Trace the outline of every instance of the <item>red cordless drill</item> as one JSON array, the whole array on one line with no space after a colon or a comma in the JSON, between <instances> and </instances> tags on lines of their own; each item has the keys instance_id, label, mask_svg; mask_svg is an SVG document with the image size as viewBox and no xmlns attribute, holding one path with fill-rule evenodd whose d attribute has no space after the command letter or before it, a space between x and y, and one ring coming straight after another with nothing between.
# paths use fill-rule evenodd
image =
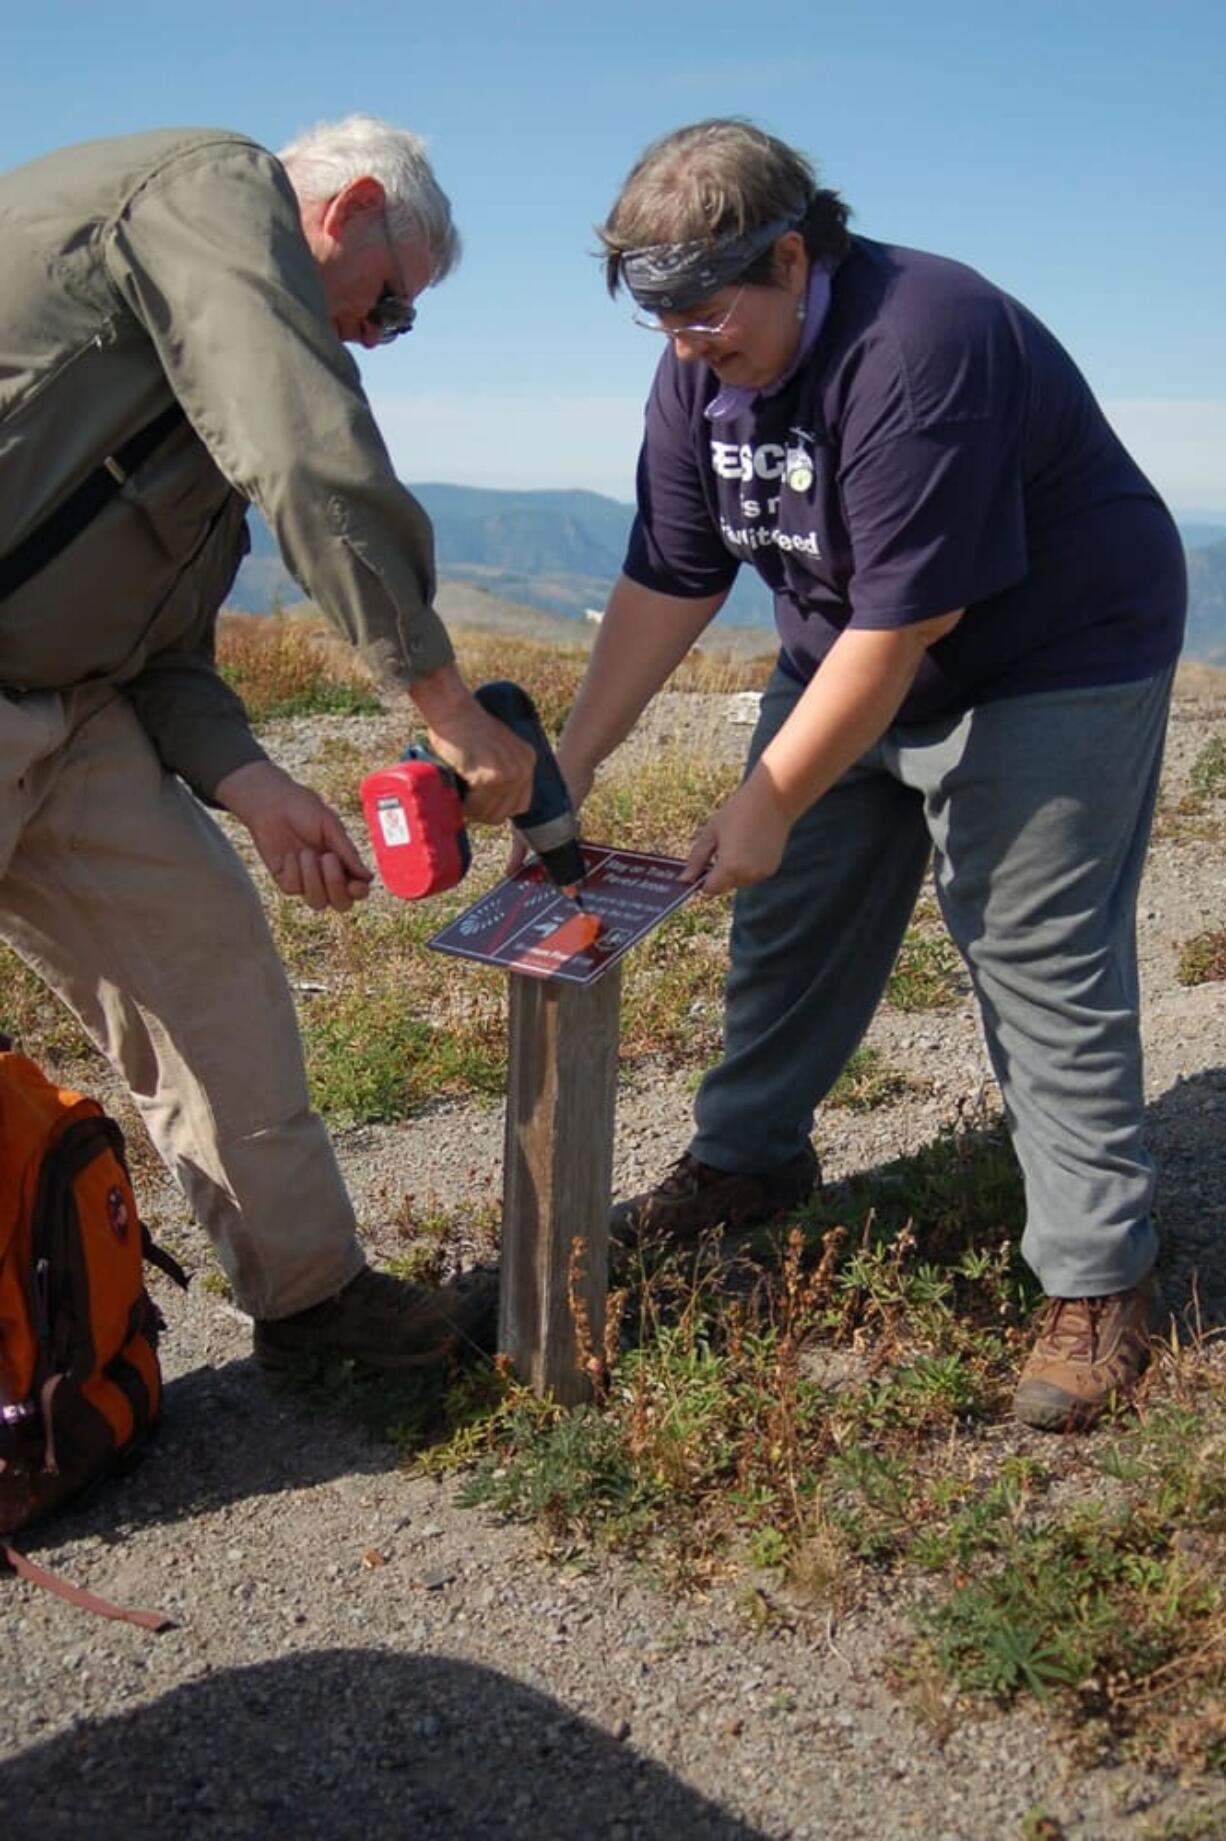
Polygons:
<instances>
[{"instance_id":1,"label":"red cordless drill","mask_svg":"<svg viewBox=\"0 0 1226 1841\"><path fill-rule=\"evenodd\" d=\"M459 776L427 747L413 744L395 766L372 773L361 782L361 798L367 828L382 879L391 894L416 900L452 888L463 878L472 859L461 805L466 788ZM567 788L531 698L515 683L500 680L480 687L474 694L485 710L532 745L536 757L531 804L511 822L539 859L553 882L582 906L577 889L586 871Z\"/></svg>"}]
</instances>

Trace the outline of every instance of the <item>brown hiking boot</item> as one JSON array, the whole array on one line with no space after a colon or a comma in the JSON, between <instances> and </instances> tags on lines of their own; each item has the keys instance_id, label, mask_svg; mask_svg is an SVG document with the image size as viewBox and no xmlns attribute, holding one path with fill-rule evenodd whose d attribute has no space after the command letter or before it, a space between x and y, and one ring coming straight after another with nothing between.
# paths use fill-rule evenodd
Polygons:
<instances>
[{"instance_id":1,"label":"brown hiking boot","mask_svg":"<svg viewBox=\"0 0 1226 1841\"><path fill-rule=\"evenodd\" d=\"M656 1188L615 1206L610 1217L610 1235L624 1247L655 1237L679 1243L690 1242L718 1226L737 1232L766 1224L806 1201L820 1182L819 1164L811 1145L806 1145L797 1157L769 1172L725 1172L702 1162L686 1151Z\"/></svg>"},{"instance_id":2,"label":"brown hiking boot","mask_svg":"<svg viewBox=\"0 0 1226 1841\"><path fill-rule=\"evenodd\" d=\"M260 1364L271 1369L305 1370L330 1360L350 1360L381 1370L405 1369L438 1363L464 1345L492 1349L495 1340L498 1290L497 1272L481 1268L434 1288L422 1287L366 1266L340 1293L290 1317L254 1322L254 1355Z\"/></svg>"},{"instance_id":3,"label":"brown hiking boot","mask_svg":"<svg viewBox=\"0 0 1226 1841\"><path fill-rule=\"evenodd\" d=\"M1148 1364L1158 1298L1153 1281L1147 1278L1140 1286L1120 1293L1081 1299L1049 1298L1041 1316L1037 1339L1024 1366L1012 1403L1016 1418L1033 1427L1052 1431L1084 1429L1092 1425L1111 1405L1128 1402Z\"/></svg>"}]
</instances>

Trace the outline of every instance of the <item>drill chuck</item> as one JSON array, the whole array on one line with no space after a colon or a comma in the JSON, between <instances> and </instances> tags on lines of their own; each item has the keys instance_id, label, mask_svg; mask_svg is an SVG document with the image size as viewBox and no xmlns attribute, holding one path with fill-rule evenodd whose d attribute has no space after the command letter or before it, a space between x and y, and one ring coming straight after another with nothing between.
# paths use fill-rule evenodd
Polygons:
<instances>
[{"instance_id":1,"label":"drill chuck","mask_svg":"<svg viewBox=\"0 0 1226 1841\"><path fill-rule=\"evenodd\" d=\"M567 890L581 882L587 872L573 816L569 811L564 816L540 827L517 827L528 845L537 855L554 884Z\"/></svg>"}]
</instances>

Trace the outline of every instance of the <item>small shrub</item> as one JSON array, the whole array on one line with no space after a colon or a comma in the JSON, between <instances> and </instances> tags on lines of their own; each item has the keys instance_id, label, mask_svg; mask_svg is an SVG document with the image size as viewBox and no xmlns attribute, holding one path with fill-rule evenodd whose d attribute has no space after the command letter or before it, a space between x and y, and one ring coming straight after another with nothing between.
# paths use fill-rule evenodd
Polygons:
<instances>
[{"instance_id":1,"label":"small shrub","mask_svg":"<svg viewBox=\"0 0 1226 1841\"><path fill-rule=\"evenodd\" d=\"M466 1505L483 1505L499 1513L537 1522L548 1540L571 1542L578 1538L592 1538L599 1528L610 1548L631 1544L651 1525L662 1491L635 1463L616 1424L592 1409L579 1409L541 1422L532 1417L524 1428L529 1436L520 1443L520 1426L513 1417L505 1429L510 1450L481 1462L459 1498Z\"/></svg>"},{"instance_id":2,"label":"small shrub","mask_svg":"<svg viewBox=\"0 0 1226 1841\"><path fill-rule=\"evenodd\" d=\"M908 929L887 986L887 1001L897 1009L908 1012L945 1008L957 1002L965 987L965 973L957 949L945 931L939 913L933 904L923 901L917 907L913 925Z\"/></svg>"},{"instance_id":3,"label":"small shrub","mask_svg":"<svg viewBox=\"0 0 1226 1841\"><path fill-rule=\"evenodd\" d=\"M1226 796L1226 739L1215 737L1200 751L1190 770L1189 781L1193 794L1203 799Z\"/></svg>"},{"instance_id":4,"label":"small shrub","mask_svg":"<svg viewBox=\"0 0 1226 1841\"><path fill-rule=\"evenodd\" d=\"M1226 929L1216 929L1202 933L1184 942L1180 947L1176 976L1181 985L1190 986L1226 980Z\"/></svg>"},{"instance_id":5,"label":"small shrub","mask_svg":"<svg viewBox=\"0 0 1226 1841\"><path fill-rule=\"evenodd\" d=\"M826 1106L857 1112L866 1112L891 1103L909 1091L922 1091L926 1083L915 1079L901 1069L891 1066L880 1051L872 1048L861 1047L855 1050L825 1101Z\"/></svg>"}]
</instances>

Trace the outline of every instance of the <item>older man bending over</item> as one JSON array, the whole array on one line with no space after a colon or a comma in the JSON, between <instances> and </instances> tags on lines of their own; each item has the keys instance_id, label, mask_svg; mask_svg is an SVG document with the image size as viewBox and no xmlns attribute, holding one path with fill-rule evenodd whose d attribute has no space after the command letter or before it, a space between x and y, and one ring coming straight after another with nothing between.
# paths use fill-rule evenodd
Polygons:
<instances>
[{"instance_id":1,"label":"older man bending over","mask_svg":"<svg viewBox=\"0 0 1226 1841\"><path fill-rule=\"evenodd\" d=\"M469 815L497 823L528 803L531 752L472 700L435 610L431 526L395 475L346 344L379 345L411 330L420 294L450 273L460 249L451 214L417 137L364 116L309 132L277 156L232 131L161 131L65 149L0 176L6 256L0 294L0 934L68 1004L129 1084L155 1143L211 1237L267 1364L349 1355L386 1368L432 1359L469 1326L473 1294L458 1285L428 1293L367 1269L330 1141L308 1100L294 1005L253 884L204 806L224 807L247 827L265 867L284 894L343 911L367 892L370 876L336 813L267 758L214 661L215 618L246 547L245 510L257 504L301 585L381 677L415 703L437 748L470 782Z\"/></svg>"}]
</instances>

